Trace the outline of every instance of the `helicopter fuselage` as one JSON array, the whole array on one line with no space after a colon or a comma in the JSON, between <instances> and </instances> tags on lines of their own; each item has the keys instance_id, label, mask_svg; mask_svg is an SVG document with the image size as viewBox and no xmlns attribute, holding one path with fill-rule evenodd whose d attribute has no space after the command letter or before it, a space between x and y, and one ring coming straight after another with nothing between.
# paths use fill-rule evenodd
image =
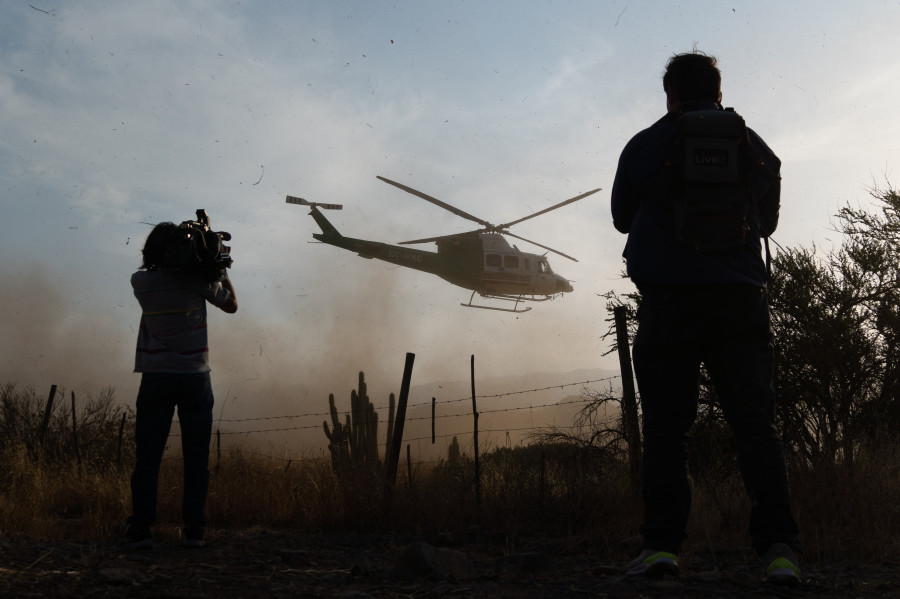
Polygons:
<instances>
[{"instance_id":1,"label":"helicopter fuselage","mask_svg":"<svg viewBox=\"0 0 900 599\"><path fill-rule=\"evenodd\" d=\"M508 243L501 234L484 232L444 237L436 241L438 251L434 252L343 236L336 229L314 205L309 212L323 231L312 236L319 241L351 251L365 258L376 259L435 275L455 285L486 296L550 296L573 291L570 282L552 271L546 256L523 252Z\"/></svg>"}]
</instances>

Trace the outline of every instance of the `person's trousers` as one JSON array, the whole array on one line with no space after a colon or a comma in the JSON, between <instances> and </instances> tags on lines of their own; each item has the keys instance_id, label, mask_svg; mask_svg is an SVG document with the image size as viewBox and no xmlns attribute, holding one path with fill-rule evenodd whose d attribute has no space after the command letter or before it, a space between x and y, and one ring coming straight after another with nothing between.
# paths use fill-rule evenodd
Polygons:
<instances>
[{"instance_id":1,"label":"person's trousers","mask_svg":"<svg viewBox=\"0 0 900 599\"><path fill-rule=\"evenodd\" d=\"M213 398L210 375L206 373L143 373L136 404L136 425L135 429L136 461L131 480L133 512L129 525L138 529L148 529L156 521L159 470L176 408L180 424L184 474L182 508L184 532L187 537L202 538L206 526L205 507L209 484L209 448L211 439Z\"/></svg>"},{"instance_id":2,"label":"person's trousers","mask_svg":"<svg viewBox=\"0 0 900 599\"><path fill-rule=\"evenodd\" d=\"M792 514L783 447L775 426L774 350L769 311L764 289L748 285L727 284L684 287L639 284L642 297L639 313L639 325L633 348L633 361L642 407L644 524L640 527L645 549L680 552L692 502L688 473L688 436L698 410L700 365L704 365L711 379L723 414L733 433L741 475L752 504L749 529L754 549L762 555L773 542L783 542L799 551L798 528Z\"/></svg>"}]
</instances>

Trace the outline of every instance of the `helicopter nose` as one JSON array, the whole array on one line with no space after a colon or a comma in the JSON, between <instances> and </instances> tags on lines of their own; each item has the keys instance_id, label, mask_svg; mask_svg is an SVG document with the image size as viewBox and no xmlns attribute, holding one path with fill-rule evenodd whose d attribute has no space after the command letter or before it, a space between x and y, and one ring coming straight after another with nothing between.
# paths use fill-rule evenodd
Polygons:
<instances>
[{"instance_id":1,"label":"helicopter nose","mask_svg":"<svg viewBox=\"0 0 900 599\"><path fill-rule=\"evenodd\" d=\"M573 288L570 282L565 279L560 277L557 282L557 288L559 292L565 293L572 292Z\"/></svg>"}]
</instances>

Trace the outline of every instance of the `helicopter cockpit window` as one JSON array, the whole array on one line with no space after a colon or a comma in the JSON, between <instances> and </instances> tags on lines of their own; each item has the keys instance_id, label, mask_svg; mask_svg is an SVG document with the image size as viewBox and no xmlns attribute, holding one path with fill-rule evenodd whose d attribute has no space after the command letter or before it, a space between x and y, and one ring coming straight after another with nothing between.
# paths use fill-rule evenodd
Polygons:
<instances>
[{"instance_id":1,"label":"helicopter cockpit window","mask_svg":"<svg viewBox=\"0 0 900 599\"><path fill-rule=\"evenodd\" d=\"M519 269L519 257L514 255L505 255L503 262L505 268Z\"/></svg>"},{"instance_id":2,"label":"helicopter cockpit window","mask_svg":"<svg viewBox=\"0 0 900 599\"><path fill-rule=\"evenodd\" d=\"M485 265L488 267L500 268L502 266L501 261L501 256L497 254L485 254Z\"/></svg>"},{"instance_id":3,"label":"helicopter cockpit window","mask_svg":"<svg viewBox=\"0 0 900 599\"><path fill-rule=\"evenodd\" d=\"M540 260L538 263L538 268L539 272L544 274L548 274L552 272L548 262L544 260Z\"/></svg>"}]
</instances>

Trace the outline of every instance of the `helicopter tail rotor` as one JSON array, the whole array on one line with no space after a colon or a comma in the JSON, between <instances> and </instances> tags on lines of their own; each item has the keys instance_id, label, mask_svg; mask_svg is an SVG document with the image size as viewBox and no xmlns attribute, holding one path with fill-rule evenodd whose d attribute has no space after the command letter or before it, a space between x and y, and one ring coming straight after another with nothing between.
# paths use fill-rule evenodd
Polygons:
<instances>
[{"instance_id":1,"label":"helicopter tail rotor","mask_svg":"<svg viewBox=\"0 0 900 599\"><path fill-rule=\"evenodd\" d=\"M333 210L342 210L342 205L338 204L311 202L303 198L288 195L286 198L286 203L294 204Z\"/></svg>"}]
</instances>

